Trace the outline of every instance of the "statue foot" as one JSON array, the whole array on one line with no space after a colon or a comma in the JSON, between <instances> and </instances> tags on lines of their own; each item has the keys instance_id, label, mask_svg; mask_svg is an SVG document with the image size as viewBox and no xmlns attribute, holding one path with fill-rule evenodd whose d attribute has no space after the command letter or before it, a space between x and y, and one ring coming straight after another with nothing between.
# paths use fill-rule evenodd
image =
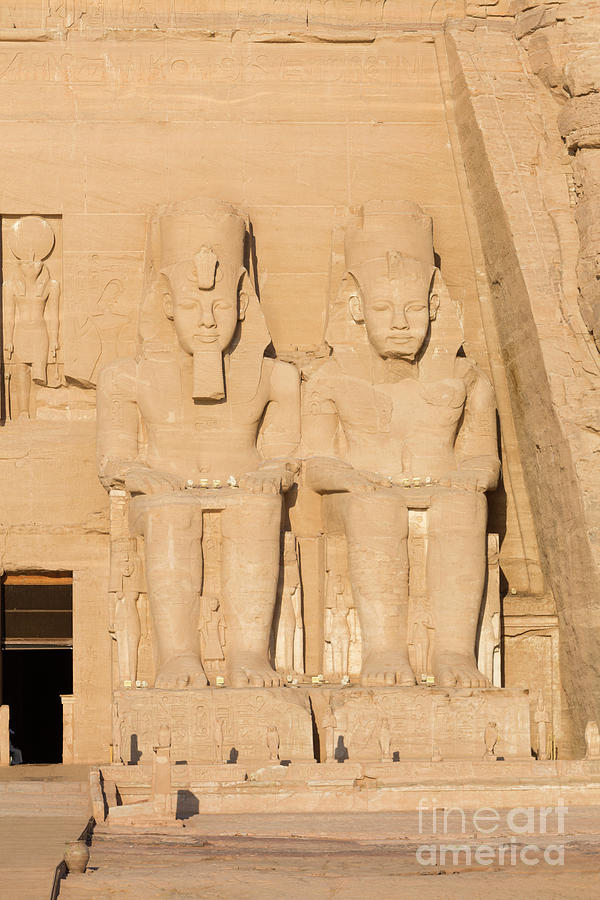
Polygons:
<instances>
[{"instance_id":1,"label":"statue foot","mask_svg":"<svg viewBox=\"0 0 600 900\"><path fill-rule=\"evenodd\" d=\"M173 657L159 668L155 683L155 688L166 689L200 688L207 686L208 682L202 666L198 658L193 655Z\"/></svg>"},{"instance_id":2,"label":"statue foot","mask_svg":"<svg viewBox=\"0 0 600 900\"><path fill-rule=\"evenodd\" d=\"M263 687L282 686L282 676L272 668L263 656L259 654L246 652L238 654L231 653L228 668L227 685L233 687Z\"/></svg>"},{"instance_id":3,"label":"statue foot","mask_svg":"<svg viewBox=\"0 0 600 900\"><path fill-rule=\"evenodd\" d=\"M433 670L437 685L443 687L489 687L489 681L478 669L473 654L454 651L438 652L433 659Z\"/></svg>"},{"instance_id":4,"label":"statue foot","mask_svg":"<svg viewBox=\"0 0 600 900\"><path fill-rule=\"evenodd\" d=\"M411 686L415 684L415 677L407 655L398 651L384 652L370 652L363 661L361 672L361 684L365 686L391 686L395 685L406 686Z\"/></svg>"}]
</instances>

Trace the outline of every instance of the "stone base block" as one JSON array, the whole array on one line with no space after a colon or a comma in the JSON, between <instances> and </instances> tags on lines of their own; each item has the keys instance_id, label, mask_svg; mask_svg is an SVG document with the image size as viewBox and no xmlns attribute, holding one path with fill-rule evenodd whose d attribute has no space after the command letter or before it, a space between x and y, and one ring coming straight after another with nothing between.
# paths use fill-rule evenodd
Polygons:
<instances>
[{"instance_id":1,"label":"stone base block","mask_svg":"<svg viewBox=\"0 0 600 900\"><path fill-rule=\"evenodd\" d=\"M171 729L171 763L208 764L227 764L263 761L314 761L313 730L309 698L306 692L282 688L261 688L233 689L208 687L203 689L172 690L144 689L115 692L113 707L113 732L114 758L130 765L151 763L160 730L166 724Z\"/></svg>"},{"instance_id":2,"label":"stone base block","mask_svg":"<svg viewBox=\"0 0 600 900\"><path fill-rule=\"evenodd\" d=\"M171 826L184 819L190 828L194 816L216 815L235 816L258 813L285 814L383 813L425 810L439 809L492 807L498 809L535 806L596 806L600 804L600 760L540 761L526 760L500 761L466 761L370 763L268 765L257 768L242 766L172 766ZM108 812L107 826L144 825L150 813L163 822L151 809L151 766L102 766L101 780L96 770L98 803L93 806L97 823L102 823Z\"/></svg>"},{"instance_id":3,"label":"stone base block","mask_svg":"<svg viewBox=\"0 0 600 900\"><path fill-rule=\"evenodd\" d=\"M337 688L322 687L309 689L320 740L321 761L336 761L365 762L379 760L482 760L486 753L486 738L496 757L501 759L530 758L531 752L529 700L527 691L516 689L444 689L432 687L389 687L365 688L349 686Z\"/></svg>"}]
</instances>

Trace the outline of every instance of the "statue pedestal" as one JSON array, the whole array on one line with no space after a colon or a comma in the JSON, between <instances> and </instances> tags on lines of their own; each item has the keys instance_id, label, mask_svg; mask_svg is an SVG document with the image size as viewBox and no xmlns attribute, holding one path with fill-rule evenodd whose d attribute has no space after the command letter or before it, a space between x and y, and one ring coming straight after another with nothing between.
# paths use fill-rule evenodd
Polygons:
<instances>
[{"instance_id":1,"label":"statue pedestal","mask_svg":"<svg viewBox=\"0 0 600 900\"><path fill-rule=\"evenodd\" d=\"M270 761L314 762L319 755L322 762L365 762L425 760L482 760L491 741L496 759L530 759L531 753L529 696L524 689L445 689L434 687L383 687L371 688L325 685L318 687L280 688L215 688L172 690L145 689L116 691L114 696L113 729L114 759L129 765L151 763L160 728L167 725L171 733L171 762L220 766L264 764ZM313 736L313 714L320 743L317 749Z\"/></svg>"},{"instance_id":2,"label":"statue pedestal","mask_svg":"<svg viewBox=\"0 0 600 900\"><path fill-rule=\"evenodd\" d=\"M308 688L320 738L321 761L358 762L421 760L482 760L486 751L485 733L488 728L488 741L498 735L493 750L497 759L530 759L531 752L529 696L526 690L493 688L449 689L422 686L408 687L334 687Z\"/></svg>"},{"instance_id":3,"label":"statue pedestal","mask_svg":"<svg viewBox=\"0 0 600 900\"><path fill-rule=\"evenodd\" d=\"M226 764L292 760L306 762L314 761L312 717L308 695L304 691L282 688L251 688L235 689L209 687L202 689L169 690L149 689L115 691L113 706L113 733L114 757L129 765L151 763L160 727L168 725L171 736L171 761L175 763L204 764Z\"/></svg>"}]
</instances>

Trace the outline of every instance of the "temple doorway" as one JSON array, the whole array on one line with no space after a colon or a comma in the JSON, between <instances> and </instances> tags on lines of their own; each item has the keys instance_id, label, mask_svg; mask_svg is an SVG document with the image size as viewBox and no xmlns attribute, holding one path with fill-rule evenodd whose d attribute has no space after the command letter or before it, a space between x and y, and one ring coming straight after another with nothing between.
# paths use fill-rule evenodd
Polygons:
<instances>
[{"instance_id":1,"label":"temple doorway","mask_svg":"<svg viewBox=\"0 0 600 900\"><path fill-rule=\"evenodd\" d=\"M4 575L0 589L1 702L10 706L11 738L13 745L21 751L24 763L58 763L62 761L62 708L61 695L71 694L73 686L72 639L72 576L69 572L55 575Z\"/></svg>"}]
</instances>

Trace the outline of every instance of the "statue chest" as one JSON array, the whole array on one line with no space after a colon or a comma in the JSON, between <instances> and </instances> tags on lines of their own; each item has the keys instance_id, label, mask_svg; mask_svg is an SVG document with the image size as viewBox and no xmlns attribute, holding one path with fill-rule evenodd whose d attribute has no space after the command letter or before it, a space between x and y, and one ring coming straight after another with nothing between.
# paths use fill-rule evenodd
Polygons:
<instances>
[{"instance_id":1,"label":"statue chest","mask_svg":"<svg viewBox=\"0 0 600 900\"><path fill-rule=\"evenodd\" d=\"M460 379L449 379L433 382L421 382L417 380L407 379L397 383L371 385L354 378L336 397L336 404L344 430L351 433L376 434L404 440L424 434L444 434L454 432L462 414L466 398L465 383Z\"/></svg>"},{"instance_id":2,"label":"statue chest","mask_svg":"<svg viewBox=\"0 0 600 900\"><path fill-rule=\"evenodd\" d=\"M263 383L254 397L243 402L236 402L235 398L227 397L222 401L195 402L192 396L191 379L177 367L161 364L145 365L137 386L137 402L143 421L148 425L163 429L171 426L178 431L189 429L196 432L212 432L218 434L258 427L268 399Z\"/></svg>"}]
</instances>

